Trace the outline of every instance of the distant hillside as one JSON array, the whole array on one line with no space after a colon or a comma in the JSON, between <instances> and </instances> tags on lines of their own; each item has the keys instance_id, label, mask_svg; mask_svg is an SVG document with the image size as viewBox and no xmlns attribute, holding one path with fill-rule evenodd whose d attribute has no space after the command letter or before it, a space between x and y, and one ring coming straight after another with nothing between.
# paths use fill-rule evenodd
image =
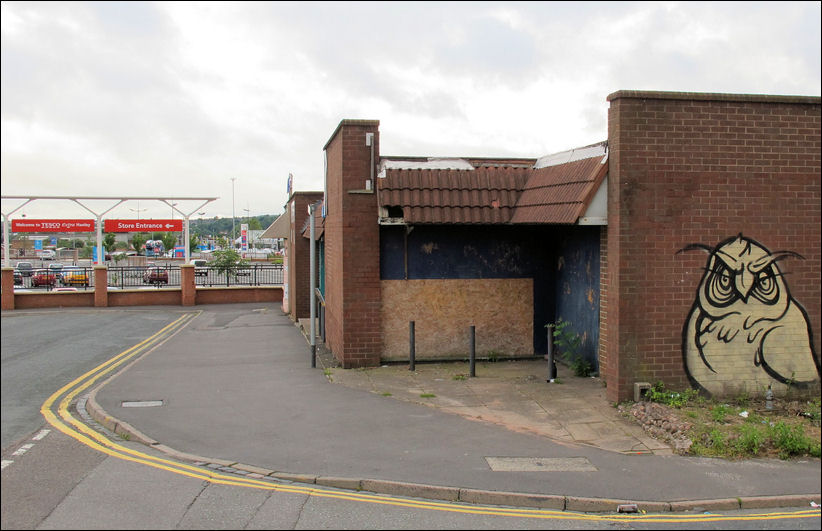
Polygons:
<instances>
[{"instance_id":1,"label":"distant hillside","mask_svg":"<svg viewBox=\"0 0 822 531\"><path fill-rule=\"evenodd\" d=\"M228 217L213 217L215 218L190 219L190 230L192 235L206 236L207 235L230 234L232 230L232 218ZM248 223L250 230L264 230L269 227L279 215L260 215L249 218L235 218L234 226L238 234L239 234L241 224Z\"/></svg>"}]
</instances>

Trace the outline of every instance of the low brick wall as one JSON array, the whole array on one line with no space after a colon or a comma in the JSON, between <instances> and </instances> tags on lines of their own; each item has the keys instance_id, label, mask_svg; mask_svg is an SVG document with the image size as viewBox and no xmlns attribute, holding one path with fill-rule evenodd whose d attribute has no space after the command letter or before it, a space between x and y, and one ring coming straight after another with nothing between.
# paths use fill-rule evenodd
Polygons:
<instances>
[{"instance_id":1,"label":"low brick wall","mask_svg":"<svg viewBox=\"0 0 822 531\"><path fill-rule=\"evenodd\" d=\"M181 305L181 289L157 289L155 290L134 290L108 291L108 307L134 306L153 305Z\"/></svg>"},{"instance_id":2,"label":"low brick wall","mask_svg":"<svg viewBox=\"0 0 822 531\"><path fill-rule=\"evenodd\" d=\"M282 302L283 298L283 289L280 287L236 287L234 288L198 288L196 291L196 304L219 304L236 303L259 302Z\"/></svg>"},{"instance_id":3,"label":"low brick wall","mask_svg":"<svg viewBox=\"0 0 822 531\"><path fill-rule=\"evenodd\" d=\"M30 309L49 308L72 307L94 307L94 291L58 292L24 293L13 295L14 299L14 309Z\"/></svg>"}]
</instances>

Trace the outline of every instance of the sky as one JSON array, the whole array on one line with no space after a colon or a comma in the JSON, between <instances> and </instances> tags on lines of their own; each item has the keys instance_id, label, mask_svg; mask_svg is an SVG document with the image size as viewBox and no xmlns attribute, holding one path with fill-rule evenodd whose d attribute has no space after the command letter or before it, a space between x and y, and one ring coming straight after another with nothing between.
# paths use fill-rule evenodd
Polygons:
<instances>
[{"instance_id":1,"label":"sky","mask_svg":"<svg viewBox=\"0 0 822 531\"><path fill-rule=\"evenodd\" d=\"M2 2L2 163L0 182L3 196L219 198L211 202L181 199L176 207L194 219L283 213L288 175L292 173L295 191L323 190L323 148L342 119L380 120L380 154L395 156L538 157L607 140L607 95L621 89L819 96L821 79L820 2L362 2ZM83 207L66 200L37 200L16 211L10 218L93 218ZM105 218L180 218L168 205L155 200L127 201L110 211ZM110 209L117 201L85 201L95 213ZM20 207L22 200L2 199L3 214Z\"/></svg>"}]
</instances>

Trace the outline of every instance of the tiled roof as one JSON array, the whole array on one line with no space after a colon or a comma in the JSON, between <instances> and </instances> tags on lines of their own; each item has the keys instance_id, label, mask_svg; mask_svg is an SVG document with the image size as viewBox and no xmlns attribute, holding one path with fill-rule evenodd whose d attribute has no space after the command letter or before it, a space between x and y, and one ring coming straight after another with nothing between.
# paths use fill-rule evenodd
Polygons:
<instances>
[{"instance_id":1,"label":"tiled roof","mask_svg":"<svg viewBox=\"0 0 822 531\"><path fill-rule=\"evenodd\" d=\"M607 172L604 142L600 150L583 148L587 158L579 158L579 149L576 157L559 154L538 159L548 166L535 168L536 159L519 159L515 161L487 159L468 159L475 169L456 169L452 166L434 167L394 162L383 165L377 185L380 206L385 208L383 215L396 216L401 208L403 222L409 224L531 224L552 223L573 224L583 214Z\"/></svg>"},{"instance_id":2,"label":"tiled roof","mask_svg":"<svg viewBox=\"0 0 822 531\"><path fill-rule=\"evenodd\" d=\"M379 180L379 199L382 206L401 207L404 221L410 224L502 224L510 222L514 207L525 184L530 169L521 167L480 167L473 170L438 169L386 169L386 177Z\"/></svg>"},{"instance_id":3,"label":"tiled roof","mask_svg":"<svg viewBox=\"0 0 822 531\"><path fill-rule=\"evenodd\" d=\"M549 223L574 224L584 212L607 171L607 161L603 161L603 156L599 154L594 157L533 170L529 179L516 205L511 223Z\"/></svg>"}]
</instances>

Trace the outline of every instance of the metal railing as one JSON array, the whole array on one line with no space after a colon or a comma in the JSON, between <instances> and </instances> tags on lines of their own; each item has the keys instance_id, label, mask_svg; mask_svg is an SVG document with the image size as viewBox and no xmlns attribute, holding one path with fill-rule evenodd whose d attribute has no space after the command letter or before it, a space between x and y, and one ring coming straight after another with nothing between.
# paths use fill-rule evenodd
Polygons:
<instances>
[{"instance_id":1,"label":"metal railing","mask_svg":"<svg viewBox=\"0 0 822 531\"><path fill-rule=\"evenodd\" d=\"M281 286L283 282L283 268L281 264L254 264L256 265L241 266L225 271L212 267L195 267L195 284L202 287L261 286ZM181 287L181 268L177 265L157 265L149 266L108 266L108 288L123 289L175 287ZM49 271L45 269L37 269L25 272L21 278L15 280L14 289L51 291L60 288L75 288L79 290L94 290L94 267L69 267L59 271Z\"/></svg>"},{"instance_id":2,"label":"metal railing","mask_svg":"<svg viewBox=\"0 0 822 531\"><path fill-rule=\"evenodd\" d=\"M58 290L62 291L69 287L78 290L88 290L94 288L93 267L68 266L61 269L53 269L41 268L22 271L19 279L15 274L14 288L25 290L40 290L47 291Z\"/></svg>"},{"instance_id":3,"label":"metal railing","mask_svg":"<svg viewBox=\"0 0 822 531\"><path fill-rule=\"evenodd\" d=\"M195 285L208 287L231 286L279 286L283 284L283 268L281 264L256 264L245 266L241 266L225 271L212 267L195 267Z\"/></svg>"}]
</instances>

